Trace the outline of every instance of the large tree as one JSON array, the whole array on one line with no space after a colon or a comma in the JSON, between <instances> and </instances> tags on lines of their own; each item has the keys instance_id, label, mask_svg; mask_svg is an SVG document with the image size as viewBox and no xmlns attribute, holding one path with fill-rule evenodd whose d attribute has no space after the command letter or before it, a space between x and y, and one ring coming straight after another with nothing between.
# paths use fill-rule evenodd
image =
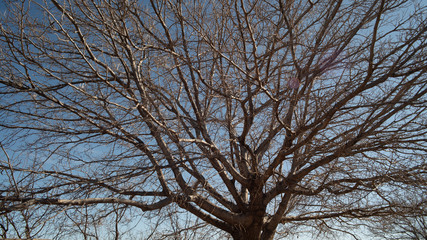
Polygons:
<instances>
[{"instance_id":1,"label":"large tree","mask_svg":"<svg viewBox=\"0 0 427 240\"><path fill-rule=\"evenodd\" d=\"M82 207L104 206L111 211L134 208L168 217L188 213L192 216L183 230L201 226L212 226L235 239L272 239L279 234L291 234L299 226L312 226L320 230L347 231L352 226L396 215L413 214L415 206L425 206L415 201L405 201L408 197L425 194L427 175L427 97L427 9L421 2L405 0L328 1L324 0L196 0L192 1L170 0L96 0L23 0L3 2L0 31L0 124L4 153L1 159L1 213L5 216L17 211L58 209L51 217L60 217L61 212L83 214ZM174 228L184 224L175 221Z\"/></svg>"}]
</instances>

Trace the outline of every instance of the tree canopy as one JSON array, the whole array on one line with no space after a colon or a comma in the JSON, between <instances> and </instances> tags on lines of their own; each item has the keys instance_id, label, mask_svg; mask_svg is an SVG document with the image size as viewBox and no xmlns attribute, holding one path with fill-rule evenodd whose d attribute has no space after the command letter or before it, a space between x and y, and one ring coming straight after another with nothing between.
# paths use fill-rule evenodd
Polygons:
<instances>
[{"instance_id":1,"label":"tree canopy","mask_svg":"<svg viewBox=\"0 0 427 240\"><path fill-rule=\"evenodd\" d=\"M98 0L24 0L5 2L1 15L0 39L0 128L2 151L0 158L1 179L0 192L3 237L25 225L25 237L43 236L45 224L56 219L68 219L69 226L90 237L81 223L69 216L84 216L87 223L113 216L117 226L127 216L156 214L152 237L170 237L165 229L156 231L161 222L170 221L169 233L196 239L202 235L194 229L214 229L212 236L248 240L292 236L307 228L320 233L343 232L357 239L356 227L399 216L425 216L427 131L427 12L421 1L397 0L342 1L338 0L214 0L192 1L170 0ZM20 212L24 216L21 224L11 221L12 215ZM36 214L38 224L29 224ZM187 216L185 223L179 216Z\"/></svg>"}]
</instances>

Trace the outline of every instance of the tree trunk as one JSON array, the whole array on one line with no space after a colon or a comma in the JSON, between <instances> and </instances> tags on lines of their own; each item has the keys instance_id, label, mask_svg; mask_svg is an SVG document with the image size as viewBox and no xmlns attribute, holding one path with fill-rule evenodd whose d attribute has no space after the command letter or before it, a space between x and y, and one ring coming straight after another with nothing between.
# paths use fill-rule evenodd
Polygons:
<instances>
[{"instance_id":1,"label":"tree trunk","mask_svg":"<svg viewBox=\"0 0 427 240\"><path fill-rule=\"evenodd\" d=\"M233 239L238 240L273 240L274 234L275 236L274 231L271 231L265 232L266 230L263 231L262 226L262 221L261 224L257 223L251 225L246 229L241 229L237 230L234 234L232 234Z\"/></svg>"},{"instance_id":2,"label":"tree trunk","mask_svg":"<svg viewBox=\"0 0 427 240\"><path fill-rule=\"evenodd\" d=\"M256 223L252 224L248 227L245 229L239 229L236 233L232 235L233 239L238 240L259 240L261 239L262 225L263 224L258 221Z\"/></svg>"},{"instance_id":3,"label":"tree trunk","mask_svg":"<svg viewBox=\"0 0 427 240\"><path fill-rule=\"evenodd\" d=\"M238 240L259 240L263 239L262 234L265 222L264 221L265 210L266 210L264 206L261 205L256 208L257 210L253 212L252 217L253 220L251 224L247 226L237 226L234 234L232 234L233 239ZM271 238L266 238L269 239Z\"/></svg>"}]
</instances>

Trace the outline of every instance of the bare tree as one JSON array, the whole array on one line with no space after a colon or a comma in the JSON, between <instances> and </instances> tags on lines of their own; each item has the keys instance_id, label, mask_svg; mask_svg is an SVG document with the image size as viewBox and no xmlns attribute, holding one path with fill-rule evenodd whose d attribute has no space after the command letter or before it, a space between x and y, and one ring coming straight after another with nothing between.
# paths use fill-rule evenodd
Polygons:
<instances>
[{"instance_id":1,"label":"bare tree","mask_svg":"<svg viewBox=\"0 0 427 240\"><path fill-rule=\"evenodd\" d=\"M421 192L418 194L412 194L410 197L402 198L401 206L407 205L408 209L407 211L402 212L389 216L377 217L377 221L372 222L368 227L371 231L373 235L382 239L398 240L423 240L427 239L427 209L426 192Z\"/></svg>"},{"instance_id":2,"label":"bare tree","mask_svg":"<svg viewBox=\"0 0 427 240\"><path fill-rule=\"evenodd\" d=\"M423 215L419 214L419 215L412 214L408 216L398 216L391 217L385 220L383 219L380 220L380 224L376 225L374 229L371 229L375 236L379 236L383 239L396 240L423 240L427 239L427 219L425 213Z\"/></svg>"},{"instance_id":3,"label":"bare tree","mask_svg":"<svg viewBox=\"0 0 427 240\"><path fill-rule=\"evenodd\" d=\"M398 198L426 190L427 78L427 33L426 6L420 2L407 0L327 1L319 0L297 1L272 0L210 1L63 0L6 1L7 10L2 10L0 36L0 123L4 147L17 157L1 160L1 171L10 177L1 184L2 214L44 205L70 209L77 206L117 206L150 212L157 211L164 217L175 217L183 211L194 218L181 225L184 229L200 226L200 220L235 239L272 239L276 236L289 236L311 226L321 232L343 232L358 237L351 229L362 222L409 211Z\"/></svg>"}]
</instances>

